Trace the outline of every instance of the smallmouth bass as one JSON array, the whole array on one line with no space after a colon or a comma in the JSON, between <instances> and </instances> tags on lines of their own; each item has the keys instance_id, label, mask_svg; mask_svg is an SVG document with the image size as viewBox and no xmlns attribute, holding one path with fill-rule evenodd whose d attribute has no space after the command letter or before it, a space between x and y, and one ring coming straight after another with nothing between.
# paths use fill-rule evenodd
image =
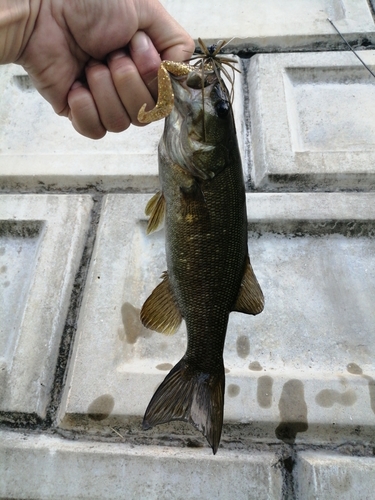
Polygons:
<instances>
[{"instance_id":1,"label":"smallmouth bass","mask_svg":"<svg viewBox=\"0 0 375 500\"><path fill-rule=\"evenodd\" d=\"M159 71L159 95L156 107L150 111L140 110L138 119L146 123L165 117L165 129L159 144L159 172L161 191L151 199L146 208L146 214L150 216L148 232L155 230L165 217L167 271L162 276L162 280L142 306L141 321L147 328L167 334L175 333L184 318L187 328L188 342L185 354L169 373L156 391L146 410L143 422L144 429L173 420L187 421L204 434L215 455L220 442L223 420L225 381L223 353L229 313L235 311L256 315L264 309L264 298L250 263L247 245L247 219L244 181L232 109L228 92L216 68L202 59L200 67L164 61Z\"/></svg>"}]
</instances>

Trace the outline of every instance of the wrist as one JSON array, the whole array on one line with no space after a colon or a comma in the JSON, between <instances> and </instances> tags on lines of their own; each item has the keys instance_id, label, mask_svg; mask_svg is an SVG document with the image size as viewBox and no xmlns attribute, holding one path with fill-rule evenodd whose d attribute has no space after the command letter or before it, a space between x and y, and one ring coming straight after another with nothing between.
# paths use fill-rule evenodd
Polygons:
<instances>
[{"instance_id":1,"label":"wrist","mask_svg":"<svg viewBox=\"0 0 375 500\"><path fill-rule=\"evenodd\" d=\"M5 0L0 7L0 64L16 62L27 43L30 37L35 24L39 9L40 0Z\"/></svg>"}]
</instances>

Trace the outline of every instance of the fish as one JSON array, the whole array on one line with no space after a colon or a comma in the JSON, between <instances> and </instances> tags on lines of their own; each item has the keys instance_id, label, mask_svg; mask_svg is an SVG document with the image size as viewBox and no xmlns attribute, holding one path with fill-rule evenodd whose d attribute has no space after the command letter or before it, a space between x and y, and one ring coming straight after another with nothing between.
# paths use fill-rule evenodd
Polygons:
<instances>
[{"instance_id":1,"label":"fish","mask_svg":"<svg viewBox=\"0 0 375 500\"><path fill-rule=\"evenodd\" d=\"M167 270L161 276L162 280L143 304L140 317L144 327L166 334L174 334L184 319L187 329L187 347L184 356L171 370L154 394L145 412L142 426L144 430L171 421L178 420L190 423L203 434L215 455L220 444L223 422L225 383L223 353L229 315L232 310L252 315L260 314L264 306L264 297L251 265L248 252L245 186L230 96L216 64L212 62L213 48L199 64L179 63L164 60L158 72L158 101L154 109L146 111L143 105L137 118L145 123L165 117L164 131L158 147L159 175L161 190L154 195L146 206L146 213L149 217L147 232L155 231L164 221Z\"/></svg>"}]
</instances>

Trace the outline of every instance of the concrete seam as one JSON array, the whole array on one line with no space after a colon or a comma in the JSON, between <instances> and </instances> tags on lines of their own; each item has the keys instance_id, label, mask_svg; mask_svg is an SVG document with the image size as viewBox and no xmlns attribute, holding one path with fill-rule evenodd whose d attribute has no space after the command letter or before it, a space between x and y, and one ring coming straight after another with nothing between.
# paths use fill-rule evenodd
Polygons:
<instances>
[{"instance_id":1,"label":"concrete seam","mask_svg":"<svg viewBox=\"0 0 375 500\"><path fill-rule=\"evenodd\" d=\"M251 146L251 123L249 105L249 89L247 77L249 69L249 63L240 58L241 71L242 73L242 82L244 114L244 132L243 130L244 138L244 163L243 168L245 168L245 175L246 191L252 191L251 174L253 166Z\"/></svg>"},{"instance_id":2,"label":"concrete seam","mask_svg":"<svg viewBox=\"0 0 375 500\"><path fill-rule=\"evenodd\" d=\"M375 3L372 2L372 0L367 0L367 1L369 8L370 11L375 22Z\"/></svg>"},{"instance_id":3,"label":"concrete seam","mask_svg":"<svg viewBox=\"0 0 375 500\"><path fill-rule=\"evenodd\" d=\"M76 333L78 320L87 277L97 233L97 229L102 207L103 195L97 195L93 197L93 207L91 211L91 219L86 241L79 268L76 274L70 298L70 304L61 340L52 389L50 401L47 411L45 422L46 427L54 426L54 422L57 410L59 406L66 378L73 345Z\"/></svg>"},{"instance_id":4,"label":"concrete seam","mask_svg":"<svg viewBox=\"0 0 375 500\"><path fill-rule=\"evenodd\" d=\"M68 367L71 349L73 345L81 303L96 236L97 227L101 211L102 199L102 195L92 196L94 202L91 212L91 219L85 245L78 270L76 273L69 302L69 307L61 339L49 404L47 408L47 413L44 420L35 413L27 414L16 412L0 412L0 427L22 430L40 430L45 431L54 426L55 414L59 405Z\"/></svg>"}]
</instances>

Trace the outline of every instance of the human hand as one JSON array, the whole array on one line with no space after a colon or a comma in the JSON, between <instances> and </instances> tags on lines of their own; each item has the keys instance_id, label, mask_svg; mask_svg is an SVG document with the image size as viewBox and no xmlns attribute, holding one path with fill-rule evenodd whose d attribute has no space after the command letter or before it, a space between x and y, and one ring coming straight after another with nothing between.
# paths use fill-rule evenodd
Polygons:
<instances>
[{"instance_id":1,"label":"human hand","mask_svg":"<svg viewBox=\"0 0 375 500\"><path fill-rule=\"evenodd\" d=\"M93 139L100 139L108 131L119 132L128 128L130 124L139 125L137 114L143 104L147 102L147 109L154 107L157 94L157 70L162 59L181 61L188 59L194 50L194 41L165 10L157 0L57 0L30 0L31 10L39 9L28 41L15 62L22 65L29 74L35 86L45 99L50 102L57 114L69 117L75 129L82 134Z\"/></svg>"}]
</instances>

